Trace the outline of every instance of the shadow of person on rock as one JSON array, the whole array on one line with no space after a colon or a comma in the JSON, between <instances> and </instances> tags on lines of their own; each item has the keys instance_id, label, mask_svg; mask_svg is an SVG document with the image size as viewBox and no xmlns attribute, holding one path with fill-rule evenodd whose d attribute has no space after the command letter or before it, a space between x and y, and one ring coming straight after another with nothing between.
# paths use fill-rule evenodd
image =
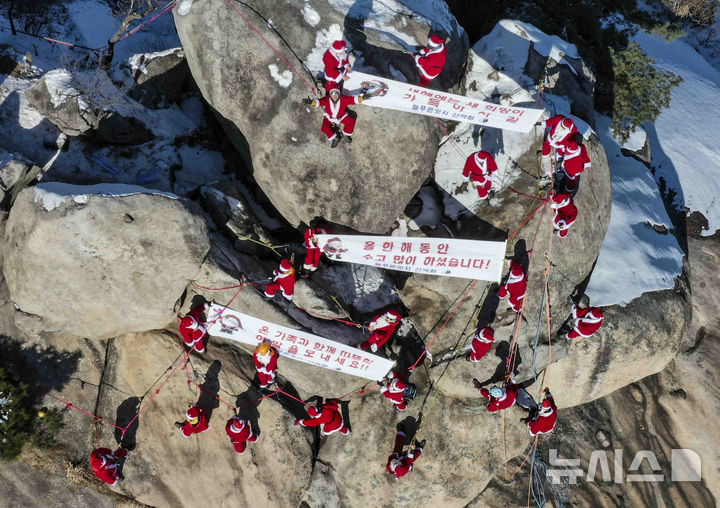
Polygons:
<instances>
[{"instance_id":1,"label":"shadow of person on rock","mask_svg":"<svg viewBox=\"0 0 720 508\"><path fill-rule=\"evenodd\" d=\"M219 407L219 401L217 397L220 389L219 374L223 364L218 360L214 360L208 369L204 377L205 381L200 386L200 394L196 405L202 408L205 412L207 421L209 424L214 410Z\"/></svg>"},{"instance_id":2,"label":"shadow of person on rock","mask_svg":"<svg viewBox=\"0 0 720 508\"><path fill-rule=\"evenodd\" d=\"M246 392L244 392L238 395L235 403L236 409L235 413L240 418L249 422L251 426L253 433L259 436L261 432L259 422L260 414L258 408L262 401L258 400L263 394L255 387L251 385Z\"/></svg>"},{"instance_id":3,"label":"shadow of person on rock","mask_svg":"<svg viewBox=\"0 0 720 508\"><path fill-rule=\"evenodd\" d=\"M121 429L115 429L114 434L115 441L128 451L134 450L136 446L136 436L140 419L138 413L140 409L141 401L140 397L129 397L122 402L118 407L116 413L116 419L115 424L120 427L127 428L123 436Z\"/></svg>"},{"instance_id":4,"label":"shadow of person on rock","mask_svg":"<svg viewBox=\"0 0 720 508\"><path fill-rule=\"evenodd\" d=\"M409 416L399 422L396 426L397 432L403 432L405 435L405 443L411 443L415 436L419 428L421 422L422 416L420 415L417 417Z\"/></svg>"},{"instance_id":5,"label":"shadow of person on rock","mask_svg":"<svg viewBox=\"0 0 720 508\"><path fill-rule=\"evenodd\" d=\"M492 384L504 382L508 367L507 363L510 355L510 343L505 340L498 342L495 350L495 354L499 361L492 376L486 380L480 382L480 386L484 386ZM514 361L515 367L513 373L515 375L519 373L518 367L521 365L522 361L519 350L515 353Z\"/></svg>"}]
</instances>

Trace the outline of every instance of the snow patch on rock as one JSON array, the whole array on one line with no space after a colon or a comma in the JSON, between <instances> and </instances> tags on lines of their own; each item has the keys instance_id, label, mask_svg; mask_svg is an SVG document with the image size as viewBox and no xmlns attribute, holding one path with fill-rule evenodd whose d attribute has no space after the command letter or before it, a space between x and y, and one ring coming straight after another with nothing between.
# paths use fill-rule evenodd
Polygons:
<instances>
[{"instance_id":1,"label":"snow patch on rock","mask_svg":"<svg viewBox=\"0 0 720 508\"><path fill-rule=\"evenodd\" d=\"M99 184L87 186L67 184L58 182L39 183L35 188L34 203L40 203L46 211L51 211L67 202L70 197L75 203L82 204L87 203L90 195L96 195L106 197L115 197L132 195L137 194L148 194L161 195L173 199L178 199L178 196L172 193L149 189L137 185L117 184Z\"/></svg>"},{"instance_id":2,"label":"snow patch on rock","mask_svg":"<svg viewBox=\"0 0 720 508\"><path fill-rule=\"evenodd\" d=\"M624 305L646 292L670 289L674 287L676 277L682 273L682 261L684 254L673 234L657 232L651 225L662 225L669 231L674 228L668 216L656 183L644 164L632 158L622 155L621 148L609 130L610 118L597 116L598 133L606 152L612 175L612 205L610 223L599 256L586 291L593 306Z\"/></svg>"},{"instance_id":3,"label":"snow patch on rock","mask_svg":"<svg viewBox=\"0 0 720 508\"><path fill-rule=\"evenodd\" d=\"M288 88L292 81L292 72L289 70L287 70L280 72L278 66L275 64L271 64L267 67L269 68L271 77L283 88Z\"/></svg>"},{"instance_id":4,"label":"snow patch on rock","mask_svg":"<svg viewBox=\"0 0 720 508\"><path fill-rule=\"evenodd\" d=\"M643 149L645 145L647 139L647 135L645 131L642 127L637 127L631 134L629 138L626 142L622 144L622 148L635 152Z\"/></svg>"},{"instance_id":5,"label":"snow patch on rock","mask_svg":"<svg viewBox=\"0 0 720 508\"><path fill-rule=\"evenodd\" d=\"M312 27L317 26L321 19L319 13L307 2L303 7L302 11L305 22Z\"/></svg>"},{"instance_id":6,"label":"snow patch on rock","mask_svg":"<svg viewBox=\"0 0 720 508\"><path fill-rule=\"evenodd\" d=\"M343 32L342 27L338 24L332 24L326 29L321 29L316 32L315 45L304 61L305 65L308 69L320 71L324 69L324 65L322 59L325 52L335 40L341 40L343 37Z\"/></svg>"},{"instance_id":7,"label":"snow patch on rock","mask_svg":"<svg viewBox=\"0 0 720 508\"><path fill-rule=\"evenodd\" d=\"M165 50L156 52L135 54L128 59L128 63L133 73L139 71L144 74L147 74L147 64L157 58L175 54L180 59L184 58L184 54L181 48L172 48Z\"/></svg>"}]
</instances>

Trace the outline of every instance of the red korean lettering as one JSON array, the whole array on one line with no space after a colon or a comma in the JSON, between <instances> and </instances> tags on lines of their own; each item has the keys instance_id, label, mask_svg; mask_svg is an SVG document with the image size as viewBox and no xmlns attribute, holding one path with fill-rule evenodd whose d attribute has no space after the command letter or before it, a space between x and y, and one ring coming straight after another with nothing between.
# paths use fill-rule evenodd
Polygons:
<instances>
[{"instance_id":1,"label":"red korean lettering","mask_svg":"<svg viewBox=\"0 0 720 508\"><path fill-rule=\"evenodd\" d=\"M364 244L364 250L370 250L370 251L374 250L375 246L375 242L373 241L366 241Z\"/></svg>"},{"instance_id":2,"label":"red korean lettering","mask_svg":"<svg viewBox=\"0 0 720 508\"><path fill-rule=\"evenodd\" d=\"M392 251L394 244L393 242L383 242L382 249L384 252L388 252Z\"/></svg>"},{"instance_id":3,"label":"red korean lettering","mask_svg":"<svg viewBox=\"0 0 720 508\"><path fill-rule=\"evenodd\" d=\"M441 254L447 254L449 249L449 244L439 244L438 247L438 253Z\"/></svg>"},{"instance_id":4,"label":"red korean lettering","mask_svg":"<svg viewBox=\"0 0 720 508\"><path fill-rule=\"evenodd\" d=\"M420 253L425 254L429 253L431 248L431 245L428 243L421 243L420 246Z\"/></svg>"},{"instance_id":5,"label":"red korean lettering","mask_svg":"<svg viewBox=\"0 0 720 508\"><path fill-rule=\"evenodd\" d=\"M412 243L410 242L403 242L401 245L401 252L406 252L410 253L412 250Z\"/></svg>"}]
</instances>

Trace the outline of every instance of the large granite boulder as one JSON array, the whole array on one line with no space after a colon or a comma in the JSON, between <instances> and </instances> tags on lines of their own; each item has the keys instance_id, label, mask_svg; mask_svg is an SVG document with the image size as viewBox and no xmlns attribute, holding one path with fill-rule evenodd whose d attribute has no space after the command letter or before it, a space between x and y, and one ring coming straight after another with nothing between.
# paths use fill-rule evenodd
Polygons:
<instances>
[{"instance_id":1,"label":"large granite boulder","mask_svg":"<svg viewBox=\"0 0 720 508\"><path fill-rule=\"evenodd\" d=\"M197 215L197 207L174 196L134 186L114 185L76 186L49 182L20 192L11 211L5 233L3 270L13 300L20 311L42 318L34 326L36 330L55 330L93 338L164 327L174 317L174 305L188 282L196 277L208 248L208 239L204 220Z\"/></svg>"},{"instance_id":2,"label":"large granite boulder","mask_svg":"<svg viewBox=\"0 0 720 508\"><path fill-rule=\"evenodd\" d=\"M403 76L389 70L407 67L413 60L401 50L409 44L425 45L429 31L440 30L454 37L449 48L450 62L446 68L448 75L457 78L467 50L467 37L444 5L419 15L395 0L380 6L371 2L355 2L350 9L323 0L295 1L280 3L269 1L253 5L254 10L272 17L272 29L255 12L241 5L236 6L300 74L294 74L283 61L227 3L215 3L199 6L184 16L176 16L176 23L190 69L204 97L225 121L226 129L253 172L253 177L281 214L294 226L318 216L364 231L379 233L386 231L431 171L439 137L436 122L430 118L360 105L355 107L358 118L353 144L332 149L320 130L322 112L302 105L299 100L314 93L313 75L322 70L321 57L333 40L345 37L351 42L362 35L358 47L356 68L383 74L373 68L388 69L388 77L416 80L416 76ZM377 39L411 41L395 45L393 50L381 48Z\"/></svg>"}]
</instances>

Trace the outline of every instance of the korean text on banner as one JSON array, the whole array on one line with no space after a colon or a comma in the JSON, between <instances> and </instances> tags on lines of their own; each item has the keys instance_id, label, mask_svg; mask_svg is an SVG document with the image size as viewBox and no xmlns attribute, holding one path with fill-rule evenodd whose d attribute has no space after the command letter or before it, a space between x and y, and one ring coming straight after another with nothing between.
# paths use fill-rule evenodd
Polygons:
<instances>
[{"instance_id":1,"label":"korean text on banner","mask_svg":"<svg viewBox=\"0 0 720 508\"><path fill-rule=\"evenodd\" d=\"M336 235L315 235L323 252L332 260L367 265L401 271L499 282L501 278L506 248L506 242L481 241L444 238L418 238Z\"/></svg>"},{"instance_id":2,"label":"korean text on banner","mask_svg":"<svg viewBox=\"0 0 720 508\"><path fill-rule=\"evenodd\" d=\"M511 106L504 106L471 98L429 89L360 72L352 71L344 85L345 92L352 95L361 93L361 87L369 88L373 96L362 104L376 107L426 115L461 122L467 122L485 126L527 133L532 129L534 124L540 120L543 110L539 109Z\"/></svg>"},{"instance_id":3,"label":"korean text on banner","mask_svg":"<svg viewBox=\"0 0 720 508\"><path fill-rule=\"evenodd\" d=\"M207 322L211 324L208 330L210 335L244 343L255 347L267 338L280 354L298 361L360 377L373 380L382 380L393 366L394 362L367 352L308 333L288 328L253 317L213 303L209 310Z\"/></svg>"}]
</instances>

